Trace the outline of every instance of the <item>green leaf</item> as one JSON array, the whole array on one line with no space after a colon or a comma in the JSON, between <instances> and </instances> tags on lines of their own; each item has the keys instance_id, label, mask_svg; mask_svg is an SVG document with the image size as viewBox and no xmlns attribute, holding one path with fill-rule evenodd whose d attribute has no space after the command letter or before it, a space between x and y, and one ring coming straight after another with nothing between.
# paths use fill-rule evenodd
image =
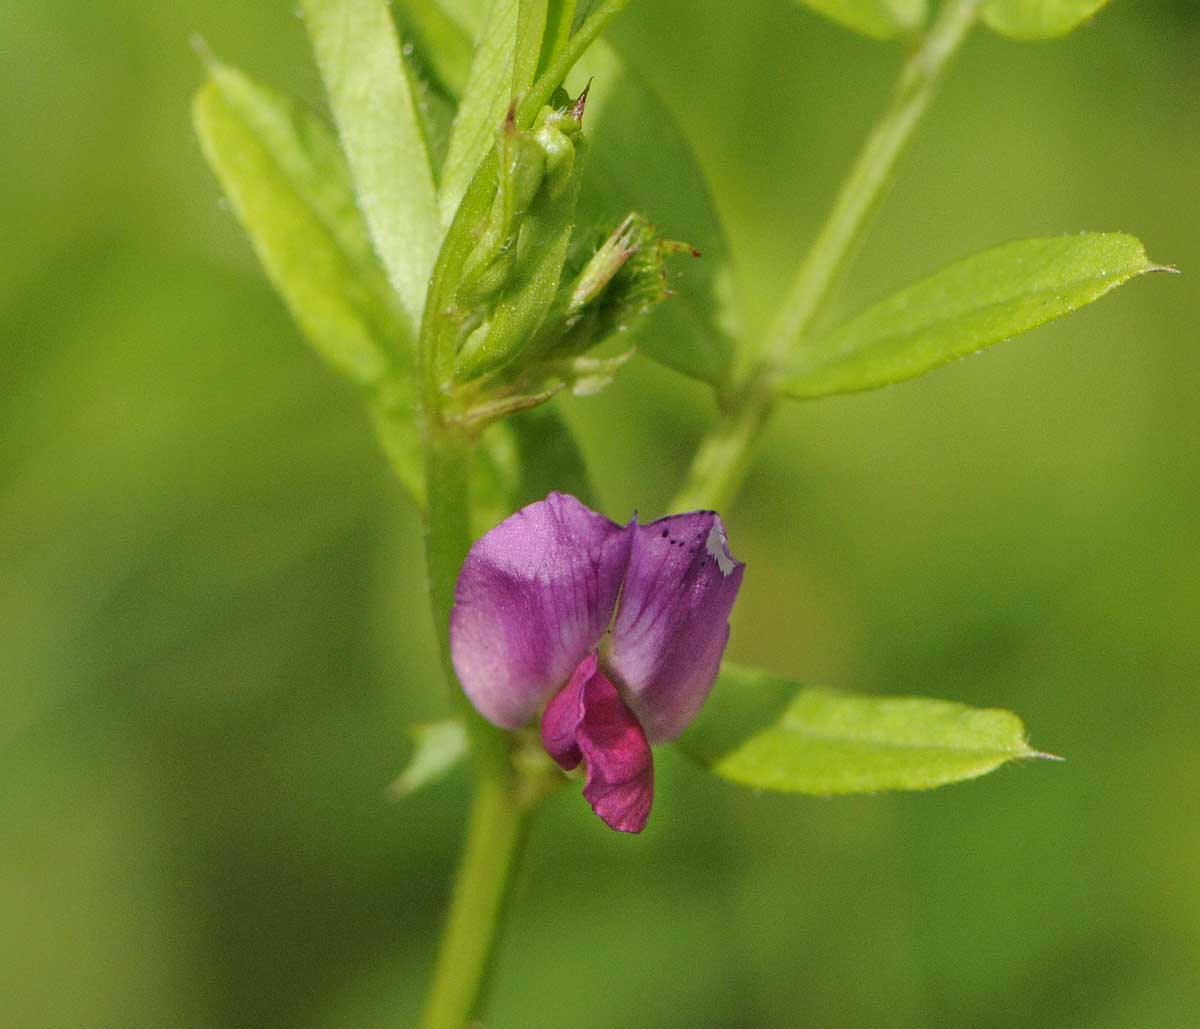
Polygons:
<instances>
[{"instance_id":1,"label":"green leaf","mask_svg":"<svg viewBox=\"0 0 1200 1029\"><path fill-rule=\"evenodd\" d=\"M924 22L927 11L927 0L796 0L804 5L845 27L876 39L890 39L903 32L912 32Z\"/></svg>"},{"instance_id":2,"label":"green leaf","mask_svg":"<svg viewBox=\"0 0 1200 1029\"><path fill-rule=\"evenodd\" d=\"M799 349L783 379L782 388L788 395L803 398L871 389L908 379L1007 339L1082 307L1132 278L1147 272L1169 270L1150 262L1139 240L1123 234L1083 234L1075 236L1037 238L1006 244L962 260L889 297L821 339Z\"/></svg>"},{"instance_id":3,"label":"green leaf","mask_svg":"<svg viewBox=\"0 0 1200 1029\"><path fill-rule=\"evenodd\" d=\"M457 720L446 720L438 722L414 725L408 730L414 745L414 750L403 773L390 785L389 790L396 798L403 798L432 783L442 779L466 758L469 750L468 738L465 727Z\"/></svg>"},{"instance_id":4,"label":"green leaf","mask_svg":"<svg viewBox=\"0 0 1200 1029\"><path fill-rule=\"evenodd\" d=\"M996 32L1017 39L1045 39L1067 34L1098 11L1109 0L988 0L983 9L982 16L985 23Z\"/></svg>"},{"instance_id":5,"label":"green leaf","mask_svg":"<svg viewBox=\"0 0 1200 1029\"><path fill-rule=\"evenodd\" d=\"M512 97L519 96L533 82L538 70L548 18L548 0L519 0L518 27L513 63Z\"/></svg>"},{"instance_id":6,"label":"green leaf","mask_svg":"<svg viewBox=\"0 0 1200 1029\"><path fill-rule=\"evenodd\" d=\"M579 81L595 78L584 117L584 129L591 145L576 213L580 239L611 231L632 210L646 216L664 236L687 241L702 255L698 260L683 258L674 267L670 286L676 295L662 304L635 334L640 351L679 372L719 386L727 380L733 349L730 334L737 329L732 311L731 260L725 235L710 198L708 186L688 143L661 102L603 40L593 45L578 66Z\"/></svg>"},{"instance_id":7,"label":"green leaf","mask_svg":"<svg viewBox=\"0 0 1200 1029\"><path fill-rule=\"evenodd\" d=\"M415 382L411 379L394 378L385 382L372 398L369 409L378 442L393 472L420 509L425 508L425 483L423 442L419 419L419 408Z\"/></svg>"},{"instance_id":8,"label":"green leaf","mask_svg":"<svg viewBox=\"0 0 1200 1029\"><path fill-rule=\"evenodd\" d=\"M314 348L333 367L362 386L375 386L387 370L390 354L403 353L407 339L400 310L373 253L351 189L349 172L331 131L292 102L260 86L232 68L210 60L208 81L196 96L193 108L194 124L207 159L224 188L269 277Z\"/></svg>"},{"instance_id":9,"label":"green leaf","mask_svg":"<svg viewBox=\"0 0 1200 1029\"><path fill-rule=\"evenodd\" d=\"M357 194L375 245L415 333L420 324L428 282L441 240L433 178L426 143L416 108L414 80L400 49L386 0L302 0L306 24L355 183Z\"/></svg>"},{"instance_id":10,"label":"green leaf","mask_svg":"<svg viewBox=\"0 0 1200 1029\"><path fill-rule=\"evenodd\" d=\"M955 702L917 698L887 698L848 694L824 688L805 687L762 673L725 666L699 721L680 739L680 748L721 777L754 788L819 795L926 789L980 776L1018 758L1050 757L1029 748L1020 718L1005 710L972 708Z\"/></svg>"}]
</instances>

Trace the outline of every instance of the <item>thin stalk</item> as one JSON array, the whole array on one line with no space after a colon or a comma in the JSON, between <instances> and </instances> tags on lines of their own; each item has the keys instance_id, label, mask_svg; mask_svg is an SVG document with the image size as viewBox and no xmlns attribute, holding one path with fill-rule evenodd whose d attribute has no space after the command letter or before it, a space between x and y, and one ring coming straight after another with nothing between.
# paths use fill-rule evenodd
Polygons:
<instances>
[{"instance_id":1,"label":"thin stalk","mask_svg":"<svg viewBox=\"0 0 1200 1029\"><path fill-rule=\"evenodd\" d=\"M734 499L744 479L755 441L773 412L774 403L767 395L748 398L722 417L702 441L690 467L687 479L672 503L670 511L725 510Z\"/></svg>"},{"instance_id":2,"label":"thin stalk","mask_svg":"<svg viewBox=\"0 0 1200 1029\"><path fill-rule=\"evenodd\" d=\"M422 1021L423 1029L462 1029L476 1014L484 994L498 929L502 921L528 826L527 809L510 784L484 779L478 782L471 809L466 844L444 930L434 975Z\"/></svg>"},{"instance_id":3,"label":"thin stalk","mask_svg":"<svg viewBox=\"0 0 1200 1029\"><path fill-rule=\"evenodd\" d=\"M799 269L760 350L752 354L750 367L727 409L700 445L684 485L674 503L675 510L728 505L738 491L748 469L754 446L772 414L777 394L775 380L794 348L803 343L839 275L844 271L887 186L950 61L976 20L980 0L946 0L924 39L904 64L887 111L872 130L841 188L823 226Z\"/></svg>"},{"instance_id":4,"label":"thin stalk","mask_svg":"<svg viewBox=\"0 0 1200 1029\"><path fill-rule=\"evenodd\" d=\"M469 818L466 843L440 944L423 1020L424 1029L461 1029L475 1016L482 999L497 938L532 808L551 786L533 774L519 774L513 765L513 738L483 720L453 685L450 691L458 714L465 720L472 743L475 794ZM425 535L431 602L447 682L456 682L449 654L449 619L457 576L470 545L469 471L474 448L473 436L454 422L443 385L452 376L454 334L441 325L442 306L467 250L461 236L477 221L485 207L494 175L494 151L470 185L435 268L418 349L419 392L425 452ZM520 104L517 120L528 125L585 49L629 0L605 0L566 42Z\"/></svg>"},{"instance_id":5,"label":"thin stalk","mask_svg":"<svg viewBox=\"0 0 1200 1029\"><path fill-rule=\"evenodd\" d=\"M530 804L513 766L510 736L483 720L452 684L451 695L459 716L465 721L471 739L475 793L469 817L466 842L440 944L433 980L427 996L423 1025L428 1029L461 1029L475 1013L483 993L506 900L524 836ZM426 548L431 600L445 673L449 684L456 682L449 656L449 618L457 575L470 544L468 478L474 446L471 437L447 425L427 425L425 436L426 484Z\"/></svg>"},{"instance_id":6,"label":"thin stalk","mask_svg":"<svg viewBox=\"0 0 1200 1029\"><path fill-rule=\"evenodd\" d=\"M924 40L903 67L889 109L868 136L814 244L798 270L768 338L768 360L779 364L802 339L886 190L898 162L926 110L951 57L961 45L975 20L980 0L946 0Z\"/></svg>"},{"instance_id":7,"label":"thin stalk","mask_svg":"<svg viewBox=\"0 0 1200 1029\"><path fill-rule=\"evenodd\" d=\"M533 85L519 106L517 116L518 125L526 126L531 124L538 111L549 101L554 91L563 81L574 65L612 20L628 6L630 0L605 0L599 7L591 11L575 33L571 35L566 45L559 51Z\"/></svg>"}]
</instances>

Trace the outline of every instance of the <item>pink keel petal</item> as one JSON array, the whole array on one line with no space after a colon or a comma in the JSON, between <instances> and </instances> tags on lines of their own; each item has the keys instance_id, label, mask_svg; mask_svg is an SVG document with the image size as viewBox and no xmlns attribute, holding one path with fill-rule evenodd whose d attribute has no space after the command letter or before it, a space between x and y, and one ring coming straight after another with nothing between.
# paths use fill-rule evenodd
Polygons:
<instances>
[{"instance_id":1,"label":"pink keel petal","mask_svg":"<svg viewBox=\"0 0 1200 1029\"><path fill-rule=\"evenodd\" d=\"M524 507L473 544L456 584L455 603L450 619L450 649L456 673L470 700L487 720L513 730L530 722L538 709L564 684L581 660L596 647L608 625L628 562L633 532L594 512L572 497L552 492L546 499Z\"/></svg>"},{"instance_id":2,"label":"pink keel petal","mask_svg":"<svg viewBox=\"0 0 1200 1029\"><path fill-rule=\"evenodd\" d=\"M653 800L653 766L651 750L640 724L624 703L613 685L597 667L597 657L593 652L578 665L568 684L550 702L542 718L542 740L548 752L564 769L571 770L584 761L588 772L583 795L597 815L613 829L636 834L645 827Z\"/></svg>"},{"instance_id":3,"label":"pink keel petal","mask_svg":"<svg viewBox=\"0 0 1200 1029\"><path fill-rule=\"evenodd\" d=\"M613 628L609 666L651 742L658 743L676 738L697 715L713 684L728 637L728 618L742 581L744 565L730 555L724 525L714 512L695 512L665 518L636 529L617 618Z\"/></svg>"}]
</instances>

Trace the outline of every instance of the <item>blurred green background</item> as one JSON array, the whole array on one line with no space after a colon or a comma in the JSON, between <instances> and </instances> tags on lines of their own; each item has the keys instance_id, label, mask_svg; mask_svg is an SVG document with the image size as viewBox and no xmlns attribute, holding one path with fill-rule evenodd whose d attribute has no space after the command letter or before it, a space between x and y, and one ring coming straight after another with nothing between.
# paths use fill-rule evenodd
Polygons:
<instances>
[{"instance_id":1,"label":"blurred green background","mask_svg":"<svg viewBox=\"0 0 1200 1029\"><path fill-rule=\"evenodd\" d=\"M536 825L497 973L491 1027L902 1026L1192 1027L1200 1024L1200 546L1200 366L1196 327L1200 318L1200 8L1191 0L1117 0L1091 24L1063 41L1021 46L977 31L938 98L839 304L846 312L954 258L1014 237L1088 229L1132 231L1185 275L1142 280L1061 323L900 388L784 410L728 523L749 572L734 622L731 656L793 676L866 691L946 697L1018 710L1036 745L1068 756L1066 765L1024 765L931 794L824 801L743 793L660 751L658 807L637 840L606 831L572 790L555 797ZM301 24L289 4L42 1L0 4L0 332L0 1023L17 1027L406 1027L418 1011L462 829L467 787L459 776L398 805L383 792L405 757L404 725L443 712L414 514L386 470L353 395L316 363L261 275L192 138L187 107L202 72L187 43L198 31L223 58L322 107ZM764 321L887 91L901 52L853 36L782 0L636 0L614 38L662 95L698 150L738 257L741 304L752 325ZM712 411L705 391L641 360L607 394L563 406L591 458L609 515L661 514Z\"/></svg>"}]
</instances>

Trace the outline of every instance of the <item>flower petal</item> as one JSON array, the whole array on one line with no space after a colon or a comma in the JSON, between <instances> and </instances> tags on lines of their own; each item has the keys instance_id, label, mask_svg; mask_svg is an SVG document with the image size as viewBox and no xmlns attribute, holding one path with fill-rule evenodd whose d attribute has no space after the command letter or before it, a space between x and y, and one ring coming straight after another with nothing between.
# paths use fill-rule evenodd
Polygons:
<instances>
[{"instance_id":1,"label":"flower petal","mask_svg":"<svg viewBox=\"0 0 1200 1029\"><path fill-rule=\"evenodd\" d=\"M621 527L567 495L554 493L509 517L473 545L458 578L450 625L451 655L458 678L472 703L490 722L512 730L529 722L542 704L561 688L584 656L596 647L610 621L627 564L633 535L628 527Z\"/></svg>"},{"instance_id":2,"label":"flower petal","mask_svg":"<svg viewBox=\"0 0 1200 1029\"><path fill-rule=\"evenodd\" d=\"M597 656L592 652L579 664L568 685L550 701L542 718L542 742L551 756L567 771L584 762L588 771L583 795L597 815L614 830L638 834L645 826L653 801L653 766L651 750L642 728L613 685L597 667Z\"/></svg>"},{"instance_id":3,"label":"flower petal","mask_svg":"<svg viewBox=\"0 0 1200 1029\"><path fill-rule=\"evenodd\" d=\"M728 617L742 581L744 565L731 556L723 523L714 512L696 512L668 517L644 526L637 526L606 666L623 687L623 695L654 744L676 738L698 713L716 677L729 632Z\"/></svg>"}]
</instances>

